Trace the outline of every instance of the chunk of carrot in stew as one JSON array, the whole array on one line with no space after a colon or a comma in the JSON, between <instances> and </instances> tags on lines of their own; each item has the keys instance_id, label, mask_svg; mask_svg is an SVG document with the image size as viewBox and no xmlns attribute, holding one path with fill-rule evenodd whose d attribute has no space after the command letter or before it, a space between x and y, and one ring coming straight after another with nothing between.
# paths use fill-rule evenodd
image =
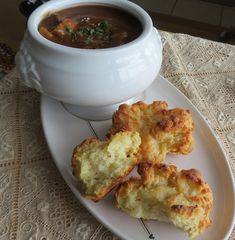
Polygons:
<instances>
[{"instance_id":1,"label":"chunk of carrot in stew","mask_svg":"<svg viewBox=\"0 0 235 240\"><path fill-rule=\"evenodd\" d=\"M77 25L77 24L73 19L67 18L62 22L64 25L64 26L73 30L75 30Z\"/></svg>"},{"instance_id":2,"label":"chunk of carrot in stew","mask_svg":"<svg viewBox=\"0 0 235 240\"><path fill-rule=\"evenodd\" d=\"M44 27L40 27L39 30L40 34L44 36L44 37L48 39L52 39L53 38L53 34L52 33L48 31L48 29Z\"/></svg>"},{"instance_id":3,"label":"chunk of carrot in stew","mask_svg":"<svg viewBox=\"0 0 235 240\"><path fill-rule=\"evenodd\" d=\"M58 24L52 32L54 34L58 36L62 37L67 34L67 29L74 30L76 29L77 23L73 20L69 18L64 19L60 24Z\"/></svg>"}]
</instances>

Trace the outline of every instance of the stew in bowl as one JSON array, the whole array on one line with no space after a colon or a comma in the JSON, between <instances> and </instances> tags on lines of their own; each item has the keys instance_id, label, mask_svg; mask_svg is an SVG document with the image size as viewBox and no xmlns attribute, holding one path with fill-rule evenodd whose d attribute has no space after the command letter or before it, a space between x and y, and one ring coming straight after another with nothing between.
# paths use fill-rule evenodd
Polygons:
<instances>
[{"instance_id":1,"label":"stew in bowl","mask_svg":"<svg viewBox=\"0 0 235 240\"><path fill-rule=\"evenodd\" d=\"M102 5L79 5L74 7L61 10L50 14L41 21L38 28L40 34L49 40L62 45L78 48L93 49L108 48L122 45L132 41L140 35L143 29L140 21L136 17L125 11L118 8Z\"/></svg>"}]
</instances>

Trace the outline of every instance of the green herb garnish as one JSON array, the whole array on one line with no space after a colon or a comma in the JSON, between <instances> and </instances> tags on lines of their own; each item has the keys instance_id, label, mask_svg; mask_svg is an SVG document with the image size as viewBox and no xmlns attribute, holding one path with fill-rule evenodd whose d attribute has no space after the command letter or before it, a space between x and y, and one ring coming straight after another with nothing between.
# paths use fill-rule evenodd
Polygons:
<instances>
[{"instance_id":1,"label":"green herb garnish","mask_svg":"<svg viewBox=\"0 0 235 240\"><path fill-rule=\"evenodd\" d=\"M106 29L109 25L108 21L106 20L101 22L98 24L98 28L99 27L103 29Z\"/></svg>"},{"instance_id":2,"label":"green herb garnish","mask_svg":"<svg viewBox=\"0 0 235 240\"><path fill-rule=\"evenodd\" d=\"M77 41L78 40L78 36L77 32L70 28L66 27L65 29L68 34L71 38L72 42Z\"/></svg>"},{"instance_id":3,"label":"green herb garnish","mask_svg":"<svg viewBox=\"0 0 235 240\"><path fill-rule=\"evenodd\" d=\"M92 25L90 28L90 26L84 27L79 26L80 23L83 23L87 21L90 21L90 18L81 18L78 24L78 30L74 30L70 28L66 27L66 29L65 29L67 33L71 38L72 42L77 41L79 40L79 36L82 37L86 37L85 41L84 39L85 44L90 44L96 39L102 40L108 42L112 41L111 40L111 34L110 29L107 28L110 26L110 25L108 21L102 21L97 24L95 25L97 26Z\"/></svg>"},{"instance_id":4,"label":"green herb garnish","mask_svg":"<svg viewBox=\"0 0 235 240\"><path fill-rule=\"evenodd\" d=\"M87 44L91 44L93 42L93 38L90 36L84 41L86 45Z\"/></svg>"}]
</instances>

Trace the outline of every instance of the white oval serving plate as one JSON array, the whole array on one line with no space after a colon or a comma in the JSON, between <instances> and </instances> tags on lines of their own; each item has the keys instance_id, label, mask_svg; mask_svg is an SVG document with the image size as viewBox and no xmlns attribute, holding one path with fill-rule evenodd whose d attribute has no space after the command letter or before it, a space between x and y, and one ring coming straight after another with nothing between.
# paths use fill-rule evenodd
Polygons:
<instances>
[{"instance_id":1,"label":"white oval serving plate","mask_svg":"<svg viewBox=\"0 0 235 240\"><path fill-rule=\"evenodd\" d=\"M143 240L147 239L164 240L174 239L175 240L184 240L188 239L187 235L175 227L165 223L161 223L157 221L144 221L132 218L115 207L114 193L112 192L104 199L97 203L91 201L84 198L77 189L77 180L73 177L70 164L72 152L75 146L87 138L96 136L103 139L108 130L111 125L111 120L98 122L83 120L67 112L63 105L59 102L48 97L42 95L41 104L41 114L42 122L46 139L53 158L60 172L70 188L83 205L101 222L116 235L122 239L131 240ZM227 160L223 150L214 134L202 116L186 97L163 77L158 76L156 80L146 91L146 97L145 102L150 103L155 100L166 100L169 104L169 108L179 107L190 109L192 113L195 124L194 136L195 142L193 152L186 156L178 155L168 155L166 161L175 165L180 169L186 169L195 168L199 170L212 188L214 200L213 210L211 214L211 218L213 222L212 226L203 232L196 240L219 240L228 239L233 228L235 212L235 206L234 184L232 174Z\"/></svg>"}]
</instances>

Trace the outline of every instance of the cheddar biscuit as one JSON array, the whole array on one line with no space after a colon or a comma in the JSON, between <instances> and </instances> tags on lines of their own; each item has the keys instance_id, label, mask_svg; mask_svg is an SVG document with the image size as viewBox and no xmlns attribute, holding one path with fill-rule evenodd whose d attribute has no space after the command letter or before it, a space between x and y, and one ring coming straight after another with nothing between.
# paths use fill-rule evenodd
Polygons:
<instances>
[{"instance_id":1,"label":"cheddar biscuit","mask_svg":"<svg viewBox=\"0 0 235 240\"><path fill-rule=\"evenodd\" d=\"M100 141L94 138L88 139L84 141L78 146L74 150L72 158L72 167L73 173L78 179L81 183L83 187L86 197L95 201L97 201L104 197L114 187L120 182L122 178L126 176L139 162L136 154L138 150L141 140L138 133L134 132L119 132L106 141Z\"/></svg>"},{"instance_id":2,"label":"cheddar biscuit","mask_svg":"<svg viewBox=\"0 0 235 240\"><path fill-rule=\"evenodd\" d=\"M144 163L141 163L139 169L140 177L133 177L120 185L116 192L116 197L117 207L121 209L133 217L146 219L157 220L170 223L188 233L189 237L192 238L198 235L211 225L211 221L208 214L211 212L213 199L212 192L208 184L204 180L201 174L196 169L178 171L176 167L172 165Z\"/></svg>"},{"instance_id":3,"label":"cheddar biscuit","mask_svg":"<svg viewBox=\"0 0 235 240\"><path fill-rule=\"evenodd\" d=\"M178 108L167 110L168 106L166 102L162 101L156 101L151 104L146 104L142 102L138 102L130 106L125 104L120 105L119 109L113 114L112 121L112 126L109 132L109 136L120 131L130 131L139 132L142 140L139 153L140 157L144 161L150 161L156 163L162 162L164 160L167 153L183 154L187 154L191 152L193 143L192 131L194 127L192 116L189 110Z\"/></svg>"}]
</instances>

